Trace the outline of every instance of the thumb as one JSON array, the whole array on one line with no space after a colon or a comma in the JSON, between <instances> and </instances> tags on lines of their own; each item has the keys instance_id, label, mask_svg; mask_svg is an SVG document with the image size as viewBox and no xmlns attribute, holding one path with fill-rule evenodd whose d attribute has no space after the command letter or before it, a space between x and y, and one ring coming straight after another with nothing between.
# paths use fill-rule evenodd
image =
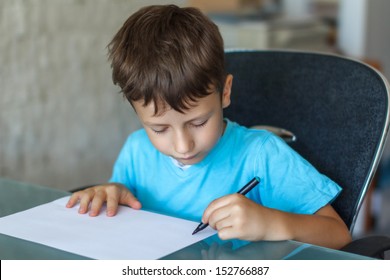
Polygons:
<instances>
[{"instance_id":1,"label":"thumb","mask_svg":"<svg viewBox=\"0 0 390 280\"><path fill-rule=\"evenodd\" d=\"M138 199L129 191L127 190L120 196L120 200L119 203L122 204L127 205L134 209L140 209L142 206Z\"/></svg>"}]
</instances>

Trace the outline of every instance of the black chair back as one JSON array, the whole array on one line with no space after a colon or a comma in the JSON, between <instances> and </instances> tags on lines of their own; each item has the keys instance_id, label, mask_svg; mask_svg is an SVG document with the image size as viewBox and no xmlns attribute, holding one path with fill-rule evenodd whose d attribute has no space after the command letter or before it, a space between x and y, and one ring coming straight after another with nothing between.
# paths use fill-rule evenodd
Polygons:
<instances>
[{"instance_id":1,"label":"black chair back","mask_svg":"<svg viewBox=\"0 0 390 280\"><path fill-rule=\"evenodd\" d=\"M226 62L227 72L233 74L232 103L225 111L225 117L246 126L261 125L269 125L284 128L293 132L297 138L291 145L294 149L310 162L321 172L339 184L344 189L333 205L352 232L358 211L380 160L389 126L388 84L381 74L367 65L360 62L334 55L313 53L286 51L226 51Z\"/></svg>"}]
</instances>

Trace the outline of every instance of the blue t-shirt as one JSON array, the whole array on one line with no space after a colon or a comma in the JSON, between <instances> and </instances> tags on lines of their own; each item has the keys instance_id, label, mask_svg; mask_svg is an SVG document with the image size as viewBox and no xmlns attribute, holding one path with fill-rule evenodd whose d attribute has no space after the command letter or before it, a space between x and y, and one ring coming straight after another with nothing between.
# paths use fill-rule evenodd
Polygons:
<instances>
[{"instance_id":1,"label":"blue t-shirt","mask_svg":"<svg viewBox=\"0 0 390 280\"><path fill-rule=\"evenodd\" d=\"M266 207L277 209L291 213L312 214L333 200L339 193L341 189L338 185L325 176L321 174L310 164L286 144L283 140L269 132L262 130L249 129L227 120L227 124L224 134L208 155L200 162L186 169L179 168L170 157L159 152L151 143L144 129L139 130L131 134L124 145L113 168L113 172L110 182L117 182L126 185L142 204L143 208L165 214L195 221L200 221L204 211L211 201L225 195L235 193L248 182L256 176L260 178L261 182L245 196Z\"/></svg>"}]
</instances>

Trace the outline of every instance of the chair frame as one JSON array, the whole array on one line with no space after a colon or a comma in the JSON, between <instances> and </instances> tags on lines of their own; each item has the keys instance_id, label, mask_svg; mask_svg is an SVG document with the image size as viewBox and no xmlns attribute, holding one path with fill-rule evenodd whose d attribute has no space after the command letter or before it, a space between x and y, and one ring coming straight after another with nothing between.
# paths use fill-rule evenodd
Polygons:
<instances>
[{"instance_id":1,"label":"chair frame","mask_svg":"<svg viewBox=\"0 0 390 280\"><path fill-rule=\"evenodd\" d=\"M372 66L362 61L352 58L350 58L334 54L333 56L339 57L362 64L369 68L373 71L381 78L386 89L387 95L387 113L384 128L379 144L377 148L377 152L372 162L371 168L366 180L364 185L362 189L362 194L357 202L355 214L352 220L350 228L350 232L352 233L355 226L360 211L365 199L367 193L370 187L372 187L372 183L376 172L380 163L384 150L386 144L387 144L389 132L390 120L390 84L382 73ZM330 53L326 55L331 55Z\"/></svg>"}]
</instances>

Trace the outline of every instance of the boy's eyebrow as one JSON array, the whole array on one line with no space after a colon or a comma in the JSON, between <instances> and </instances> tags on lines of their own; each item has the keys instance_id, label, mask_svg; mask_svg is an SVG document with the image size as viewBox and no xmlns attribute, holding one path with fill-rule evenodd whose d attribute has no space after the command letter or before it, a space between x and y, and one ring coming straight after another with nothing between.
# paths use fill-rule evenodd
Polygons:
<instances>
[{"instance_id":1,"label":"boy's eyebrow","mask_svg":"<svg viewBox=\"0 0 390 280\"><path fill-rule=\"evenodd\" d=\"M188 123L202 119L209 118L212 113L212 112L212 111L205 114L195 117L194 118L187 121L186 123Z\"/></svg>"},{"instance_id":2,"label":"boy's eyebrow","mask_svg":"<svg viewBox=\"0 0 390 280\"><path fill-rule=\"evenodd\" d=\"M143 122L143 123L148 126L166 126L169 124L165 124L153 123L146 121Z\"/></svg>"},{"instance_id":3,"label":"boy's eyebrow","mask_svg":"<svg viewBox=\"0 0 390 280\"><path fill-rule=\"evenodd\" d=\"M205 114L195 117L185 122L186 123L190 123L194 121L196 121L200 119L207 118L209 118L212 113L212 112L212 111ZM154 123L147 121L142 122L146 125L151 126L168 126L168 124L158 123Z\"/></svg>"}]
</instances>

